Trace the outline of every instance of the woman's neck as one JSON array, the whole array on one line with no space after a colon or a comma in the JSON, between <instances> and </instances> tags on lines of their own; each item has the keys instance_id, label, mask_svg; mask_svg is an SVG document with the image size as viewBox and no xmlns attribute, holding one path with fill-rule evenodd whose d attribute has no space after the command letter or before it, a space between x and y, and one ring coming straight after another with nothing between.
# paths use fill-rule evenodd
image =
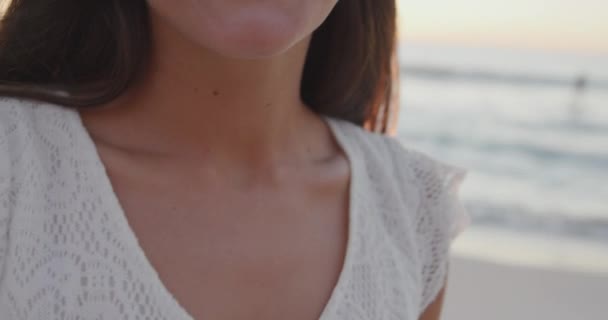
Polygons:
<instances>
[{"instance_id":1,"label":"woman's neck","mask_svg":"<svg viewBox=\"0 0 608 320\"><path fill-rule=\"evenodd\" d=\"M106 132L116 137L105 137L109 141L120 141L127 149L129 144L158 153L187 155L198 157L214 157L218 161L245 161L265 166L271 163L285 160L283 155L301 152L302 146L313 141L314 137L303 137L303 131L311 132L310 126L321 126L319 119L302 102L300 96L300 81L308 47L309 39L303 40L285 52L270 58L251 60L232 59L217 54L188 41L176 31L161 24L153 24L153 48L147 69L138 82L122 96L98 111L87 112L86 116L97 117L96 122L114 128Z\"/></svg>"}]
</instances>

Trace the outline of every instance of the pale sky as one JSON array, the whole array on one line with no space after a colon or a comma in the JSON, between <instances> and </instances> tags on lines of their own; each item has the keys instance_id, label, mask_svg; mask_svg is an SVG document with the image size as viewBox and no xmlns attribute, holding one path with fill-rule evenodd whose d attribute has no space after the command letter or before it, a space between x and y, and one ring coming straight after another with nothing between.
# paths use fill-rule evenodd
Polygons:
<instances>
[{"instance_id":1,"label":"pale sky","mask_svg":"<svg viewBox=\"0 0 608 320\"><path fill-rule=\"evenodd\" d=\"M400 14L401 39L412 41L488 46L503 46L528 48L561 49L586 52L608 53L608 0L399 0Z\"/></svg>"}]
</instances>

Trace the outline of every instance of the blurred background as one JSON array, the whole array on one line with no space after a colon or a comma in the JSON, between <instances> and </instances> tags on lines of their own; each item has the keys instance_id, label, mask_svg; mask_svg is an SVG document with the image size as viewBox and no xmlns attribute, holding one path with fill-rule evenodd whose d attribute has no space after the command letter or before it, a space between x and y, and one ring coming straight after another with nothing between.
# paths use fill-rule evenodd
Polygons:
<instances>
[{"instance_id":1,"label":"blurred background","mask_svg":"<svg viewBox=\"0 0 608 320\"><path fill-rule=\"evenodd\" d=\"M399 0L400 21L401 105L397 137L406 145L426 152L445 161L469 169L469 174L459 191L472 219L471 225L453 244L453 260L444 319L608 319L608 0Z\"/></svg>"}]
</instances>

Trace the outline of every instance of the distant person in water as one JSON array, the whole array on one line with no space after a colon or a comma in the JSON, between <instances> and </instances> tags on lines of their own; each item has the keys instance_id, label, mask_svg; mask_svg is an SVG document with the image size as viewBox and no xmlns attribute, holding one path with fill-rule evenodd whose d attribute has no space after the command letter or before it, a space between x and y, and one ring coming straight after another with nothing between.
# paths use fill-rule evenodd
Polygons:
<instances>
[{"instance_id":1,"label":"distant person in water","mask_svg":"<svg viewBox=\"0 0 608 320\"><path fill-rule=\"evenodd\" d=\"M581 101L585 93L586 89L588 85L588 80L586 74L581 74L575 79L574 84L574 92L572 101L570 105L570 120L575 121L579 121L583 114L584 105Z\"/></svg>"}]
</instances>

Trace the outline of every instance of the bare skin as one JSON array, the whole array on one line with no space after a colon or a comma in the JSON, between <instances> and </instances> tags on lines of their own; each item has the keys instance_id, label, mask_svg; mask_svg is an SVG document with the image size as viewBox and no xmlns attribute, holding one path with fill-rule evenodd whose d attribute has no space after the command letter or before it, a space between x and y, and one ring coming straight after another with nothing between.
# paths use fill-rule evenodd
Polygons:
<instances>
[{"instance_id":1,"label":"bare skin","mask_svg":"<svg viewBox=\"0 0 608 320\"><path fill-rule=\"evenodd\" d=\"M435 299L426 309L421 316L419 320L438 320L441 318L443 303L445 296L445 292L447 287L445 285L440 291Z\"/></svg>"},{"instance_id":2,"label":"bare skin","mask_svg":"<svg viewBox=\"0 0 608 320\"><path fill-rule=\"evenodd\" d=\"M167 288L190 314L198 319L317 319L326 303L337 280L343 261L346 239L348 166L340 154L331 155L310 163L284 167L273 171L273 177L260 173L251 173L251 178L222 172L212 165L174 158L157 157L120 150L113 146L97 145L130 224L147 256Z\"/></svg>"},{"instance_id":3,"label":"bare skin","mask_svg":"<svg viewBox=\"0 0 608 320\"><path fill-rule=\"evenodd\" d=\"M304 105L299 96L300 80L310 35L285 51L268 58L244 60L226 57L196 44L153 13L152 22L155 44L149 66L139 82L119 98L100 109L81 112L82 119L94 140L131 227L146 255L167 289L194 319L318 319L335 286L343 264L348 232L348 195L350 172L348 160L321 118Z\"/></svg>"},{"instance_id":4,"label":"bare skin","mask_svg":"<svg viewBox=\"0 0 608 320\"><path fill-rule=\"evenodd\" d=\"M349 175L349 164L324 122L299 100L299 80L308 43L308 38L280 56L262 61L236 61L196 48L179 34L155 20L156 47L151 65L143 80L118 99L100 109L81 113L84 123L94 140L128 220L144 251L166 287L195 319L318 319L338 279L346 249Z\"/></svg>"}]
</instances>

